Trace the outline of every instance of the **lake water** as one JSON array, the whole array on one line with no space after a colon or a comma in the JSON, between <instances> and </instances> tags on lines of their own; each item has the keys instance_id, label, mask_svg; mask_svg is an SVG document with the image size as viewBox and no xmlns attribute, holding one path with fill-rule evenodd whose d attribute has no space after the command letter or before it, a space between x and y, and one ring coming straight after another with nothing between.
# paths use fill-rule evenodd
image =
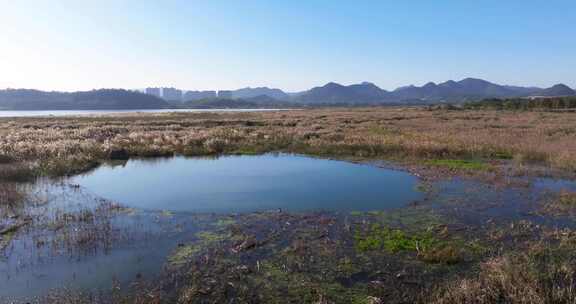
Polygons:
<instances>
[{"instance_id":1,"label":"lake water","mask_svg":"<svg viewBox=\"0 0 576 304\"><path fill-rule=\"evenodd\" d=\"M329 160L282 154L278 155L269 154L258 156L228 156L216 158L192 158L178 157L162 159L149 159L131 160L122 164L102 166L91 172L74 178L71 182L76 183L98 195L131 207L150 210L162 210L207 213L230 213L280 209L291 211L316 210L377 210L404 206L413 201L421 199L423 195L414 189L418 181L416 177L406 172L386 169L340 161Z\"/></svg>"},{"instance_id":2,"label":"lake water","mask_svg":"<svg viewBox=\"0 0 576 304\"><path fill-rule=\"evenodd\" d=\"M102 115L110 114L143 113L155 113L188 112L244 112L279 111L284 109L146 109L142 110L56 110L34 111L6 111L0 110L0 117L45 117L56 116L54 117L69 116Z\"/></svg>"},{"instance_id":3,"label":"lake water","mask_svg":"<svg viewBox=\"0 0 576 304\"><path fill-rule=\"evenodd\" d=\"M114 281L125 289L137 278L150 279L159 274L168 256L180 243L189 241L199 230L214 229L218 218L226 217L230 214L256 211L280 209L290 211L321 210L349 211L354 210L379 210L404 206L424 196L414 189L418 182L417 178L405 172L346 162L282 154L257 156L228 156L216 158L191 158L179 157L160 159L134 159L123 163L107 164L83 175L73 177L63 183L36 185L40 204L31 204L30 214L36 215L46 223L16 236L0 257L0 302L11 302L13 297L22 300L45 294L52 289L66 286L72 289L96 292L110 290ZM106 201L102 197L132 208L117 215L105 213L84 222L66 224L70 230L60 228L53 230L41 227L57 227L58 219L67 213L86 209L98 213ZM84 244L78 241L86 232L95 241Z\"/></svg>"},{"instance_id":4,"label":"lake water","mask_svg":"<svg viewBox=\"0 0 576 304\"><path fill-rule=\"evenodd\" d=\"M267 154L256 156L227 156L215 158L190 158L182 157L147 159L135 159L103 165L88 173L70 178L62 183L36 184L38 203L30 204L31 212L39 223L16 234L9 246L0 255L0 303L27 302L30 297L46 294L52 289L66 286L74 290L105 292L117 284L125 291L135 281L152 279L160 274L168 256L180 245L196 241L198 232L222 229L218 223L241 218L242 214L231 214L267 210L297 211L369 211L403 207L412 202L424 200L424 194L415 190L419 179L406 172L347 162L284 154ZM547 223L530 212L551 191L569 190L576 191L576 181L541 179L533 180L530 187L501 187L457 178L433 183L431 187L434 196L425 198L430 208L463 221L483 225L489 220L506 222L528 218L539 223ZM68 213L85 209L94 212L95 216L79 222L71 222L59 228L57 219ZM131 208L107 214L104 197ZM79 242L87 232L94 240L86 243ZM556 226L563 223L554 218L549 224Z\"/></svg>"}]
</instances>

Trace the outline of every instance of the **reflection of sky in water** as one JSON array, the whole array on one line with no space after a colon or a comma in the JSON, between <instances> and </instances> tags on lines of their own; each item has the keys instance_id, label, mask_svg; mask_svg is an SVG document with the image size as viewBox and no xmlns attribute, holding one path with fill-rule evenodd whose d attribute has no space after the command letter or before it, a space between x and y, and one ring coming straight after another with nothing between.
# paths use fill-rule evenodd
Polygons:
<instances>
[{"instance_id":1,"label":"reflection of sky in water","mask_svg":"<svg viewBox=\"0 0 576 304\"><path fill-rule=\"evenodd\" d=\"M66 287L87 290L110 290L115 279L126 289L128 283L140 277L148 280L159 274L167 255L182 241L187 239L197 231L199 222L191 219L190 215L177 215L167 216L157 212L125 211L111 213L111 217L95 217L96 221L104 225L95 224L94 235L105 235L109 226L111 237L111 247L104 246L104 241L95 241L95 246L84 248L74 245L66 246L61 239L69 235L74 235L74 231L83 230L73 221L65 228L53 228L54 218L59 217L68 212L76 213L82 210L94 210L100 207L103 200L67 185L57 186L41 182L35 187L33 196L40 204L26 207L40 222L49 224L36 229L32 226L23 228L23 233L16 234L15 238L0 256L0 303L11 302L2 297L31 297L45 294L52 289ZM38 247L38 241L42 241L43 245ZM94 226L83 223L89 228Z\"/></svg>"},{"instance_id":2,"label":"reflection of sky in water","mask_svg":"<svg viewBox=\"0 0 576 304\"><path fill-rule=\"evenodd\" d=\"M436 207L441 208L464 221L470 223L482 223L488 220L496 220L509 221L525 219L538 223L556 226L574 226L574 221L566 218L545 216L537 212L545 201L562 190L576 191L576 181L546 178L525 179L525 186L514 185L506 186L499 186L456 178L451 180L435 183L437 194L432 201Z\"/></svg>"},{"instance_id":3,"label":"reflection of sky in water","mask_svg":"<svg viewBox=\"0 0 576 304\"><path fill-rule=\"evenodd\" d=\"M406 172L390 170L338 161L317 159L287 155L265 155L261 156L229 156L216 159L175 157L161 161L133 160L129 161L123 166L103 166L88 174L74 178L72 182L77 183L99 195L132 207L161 210L226 213L231 212L246 212L280 208L288 210L369 210L398 207L422 198L422 194L414 190L418 179Z\"/></svg>"},{"instance_id":4,"label":"reflection of sky in water","mask_svg":"<svg viewBox=\"0 0 576 304\"><path fill-rule=\"evenodd\" d=\"M134 160L103 166L85 175L72 178L69 182L81 184L90 193L67 186L55 187L50 184L37 184L36 197L51 203L38 205L30 213L50 218L63 210L74 211L97 208L99 201L98 196L114 200L122 204L142 209L224 213L274 209L280 208L294 211L323 209L348 211L357 210L374 210L399 207L423 198L423 194L414 190L418 180L408 173L339 161L326 160L290 155L264 155L260 156L230 156L217 158L185 158L181 157L162 159ZM168 254L181 242L185 242L198 231L206 229L205 224L214 222L213 216L200 215L194 216L187 212L166 216L158 212L138 211L130 215L126 213L111 219L112 227L131 236L131 240L114 244L109 252L84 255L55 254L48 252L49 246L36 248L33 233L18 236L0 259L0 296L30 296L42 294L53 288L69 285L74 288L110 290L114 278L125 285L141 275L147 279L159 273ZM481 224L490 219L509 221L526 218L540 223L573 225L573 221L538 216L526 213L535 208L545 195L564 189L576 191L576 181L535 179L530 187L500 187L456 178L452 180L435 183L436 195L432 195L432 205L444 210L461 220ZM49 241L54 235L40 231L44 240Z\"/></svg>"},{"instance_id":5,"label":"reflection of sky in water","mask_svg":"<svg viewBox=\"0 0 576 304\"><path fill-rule=\"evenodd\" d=\"M340 210L368 210L400 207L424 196L413 190L418 180L408 173L343 162L285 155L266 155L262 156L235 156L216 158L182 158L135 160L103 166L85 175L72 178L69 182L81 184L85 188L77 189L68 185L56 186L42 181L35 186L35 198L44 202L29 210L30 214L38 215L50 220L64 212L76 212L86 209L94 210L102 201L97 197L105 197L125 205L142 209L225 213L279 208L293 210L327 209ZM110 219L115 234L127 234L128 240L114 243L108 252L101 251L85 254L67 253L64 247L60 253L51 252L50 246L35 247L38 238L48 243L58 235L44 230L19 235L11 244L0 261L0 296L36 296L58 287L69 286L75 289L94 290L110 290L114 279L125 285L141 275L148 279L160 272L166 258L179 242L186 242L207 223L214 221L211 216L201 215L195 216L187 212L166 216L160 212L137 211L132 214L123 213Z\"/></svg>"}]
</instances>

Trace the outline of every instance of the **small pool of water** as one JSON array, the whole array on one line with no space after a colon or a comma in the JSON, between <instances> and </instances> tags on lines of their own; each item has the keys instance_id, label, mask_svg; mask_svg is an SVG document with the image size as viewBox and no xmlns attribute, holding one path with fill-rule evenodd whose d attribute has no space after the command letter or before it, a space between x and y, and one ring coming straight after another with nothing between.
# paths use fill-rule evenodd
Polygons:
<instances>
[{"instance_id":1,"label":"small pool of water","mask_svg":"<svg viewBox=\"0 0 576 304\"><path fill-rule=\"evenodd\" d=\"M76 183L98 195L130 207L152 210L184 211L202 213L232 213L279 209L291 211L322 210L357 210L362 211L401 207L409 203L422 198L423 194L415 190L418 180L415 176L405 172L346 162L283 154L276 155L269 154L257 156L229 156L214 158L194 158L178 157L162 159L144 159L130 160L120 165L104 165L86 174L72 178L72 183Z\"/></svg>"},{"instance_id":2,"label":"small pool of water","mask_svg":"<svg viewBox=\"0 0 576 304\"><path fill-rule=\"evenodd\" d=\"M36 296L46 295L54 288L66 287L71 290L106 294L115 285L128 292L136 281L153 279L161 275L169 257L179 246L198 241L197 233L218 231L222 224L251 214L230 214L281 209L287 211L303 212L325 210L327 214L379 210L404 207L413 201L422 201L421 207L463 223L479 226L488 223L527 219L539 224L574 227L574 221L534 214L548 195L563 190L576 191L576 181L545 179L530 180L529 184L502 186L457 178L432 182L428 196L416 190L419 180L407 172L347 162L284 154L267 154L256 156L229 156L214 158L190 158L136 159L106 164L90 172L62 181L45 180L31 186L30 202L21 206L35 220L20 230L0 255L0 303L26 303Z\"/></svg>"}]
</instances>

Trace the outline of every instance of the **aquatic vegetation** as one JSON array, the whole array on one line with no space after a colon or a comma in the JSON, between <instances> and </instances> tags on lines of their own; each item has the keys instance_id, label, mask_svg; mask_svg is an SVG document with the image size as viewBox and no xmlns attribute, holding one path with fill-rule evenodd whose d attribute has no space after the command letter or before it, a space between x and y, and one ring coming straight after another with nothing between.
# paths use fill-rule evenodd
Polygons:
<instances>
[{"instance_id":1,"label":"aquatic vegetation","mask_svg":"<svg viewBox=\"0 0 576 304\"><path fill-rule=\"evenodd\" d=\"M435 212L435 211L425 207L411 207L407 208L395 209L386 211L382 210L377 210L365 212L351 212L351 216L356 217L360 217L380 225L405 229L422 229L426 227L433 227L447 223L447 219L443 218Z\"/></svg>"},{"instance_id":2,"label":"aquatic vegetation","mask_svg":"<svg viewBox=\"0 0 576 304\"><path fill-rule=\"evenodd\" d=\"M430 263L456 264L462 260L461 249L457 247L458 243L452 243L435 238L431 232L426 232L408 233L402 230L396 229L392 229L378 225L373 225L367 233L357 232L355 236L357 250L364 252L378 250L384 250L390 253L407 252L414 252L420 260Z\"/></svg>"},{"instance_id":3,"label":"aquatic vegetation","mask_svg":"<svg viewBox=\"0 0 576 304\"><path fill-rule=\"evenodd\" d=\"M371 227L368 233L364 235L360 233L355 234L357 249L361 251L379 250L383 249L393 253L400 251L417 251L421 245L423 251L437 241L430 234L414 235L408 235L402 230L386 228L376 224Z\"/></svg>"},{"instance_id":4,"label":"aquatic vegetation","mask_svg":"<svg viewBox=\"0 0 576 304\"><path fill-rule=\"evenodd\" d=\"M229 232L225 231L200 231L195 234L197 241L186 244L181 243L168 257L167 260L168 266L172 269L184 266L191 261L193 261L197 254L203 251L207 250L221 242L228 241L237 240L237 238L233 238Z\"/></svg>"},{"instance_id":5,"label":"aquatic vegetation","mask_svg":"<svg viewBox=\"0 0 576 304\"><path fill-rule=\"evenodd\" d=\"M356 222L354 233L354 245L356 250L361 253L376 253L381 252L391 254L399 254L404 253L426 263L452 265L467 259L474 259L482 256L488 251L482 241L478 239L468 239L472 235L462 235L454 232L446 218L440 216L433 210L421 207L413 207L387 211L369 212L355 216L363 219L361 223Z\"/></svg>"},{"instance_id":6,"label":"aquatic vegetation","mask_svg":"<svg viewBox=\"0 0 576 304\"><path fill-rule=\"evenodd\" d=\"M168 264L172 267L180 267L184 265L192 259L194 255L198 253L201 249L200 245L188 245L180 244L176 249L167 259Z\"/></svg>"},{"instance_id":7,"label":"aquatic vegetation","mask_svg":"<svg viewBox=\"0 0 576 304\"><path fill-rule=\"evenodd\" d=\"M6 210L6 208L11 208L13 209L23 201L26 196L26 192L24 191L22 186L16 183L0 183L0 210Z\"/></svg>"},{"instance_id":8,"label":"aquatic vegetation","mask_svg":"<svg viewBox=\"0 0 576 304\"><path fill-rule=\"evenodd\" d=\"M221 233L209 231L203 231L196 233L196 237L203 241L204 242L208 242L208 243L212 242L216 242L230 239L231 235L227 233Z\"/></svg>"},{"instance_id":9,"label":"aquatic vegetation","mask_svg":"<svg viewBox=\"0 0 576 304\"><path fill-rule=\"evenodd\" d=\"M21 221L10 225L6 227L2 227L2 229L0 229L0 253L7 246L8 246L20 228L21 228L29 224L29 222L27 221Z\"/></svg>"},{"instance_id":10,"label":"aquatic vegetation","mask_svg":"<svg viewBox=\"0 0 576 304\"><path fill-rule=\"evenodd\" d=\"M32 164L28 163L0 163L0 183L5 182L28 182L33 181L37 174L38 169Z\"/></svg>"},{"instance_id":11,"label":"aquatic vegetation","mask_svg":"<svg viewBox=\"0 0 576 304\"><path fill-rule=\"evenodd\" d=\"M236 220L232 218L228 218L229 217L225 218L221 218L216 221L215 226L219 227L224 228L228 226L232 225L236 223Z\"/></svg>"},{"instance_id":12,"label":"aquatic vegetation","mask_svg":"<svg viewBox=\"0 0 576 304\"><path fill-rule=\"evenodd\" d=\"M429 160L424 163L427 165L432 166L445 167L454 170L490 170L491 166L481 161L475 160L450 159L449 159L438 159L434 160Z\"/></svg>"},{"instance_id":13,"label":"aquatic vegetation","mask_svg":"<svg viewBox=\"0 0 576 304\"><path fill-rule=\"evenodd\" d=\"M546 214L559 215L576 215L576 192L566 191L564 190L553 196L553 198L547 199L542 208L542 212Z\"/></svg>"},{"instance_id":14,"label":"aquatic vegetation","mask_svg":"<svg viewBox=\"0 0 576 304\"><path fill-rule=\"evenodd\" d=\"M547 227L526 221L494 220L483 216L481 224L466 226L450 218L468 207L452 204L449 211L437 212L423 201L410 207L392 211L352 212L347 214L266 212L213 218L212 222L188 234L167 259L167 272L140 298L123 299L118 303L229 303L232 297L236 303L499 303L574 303L576 233L568 229ZM20 194L9 184L16 181L29 181L39 176L63 176L88 170L109 158L178 155L258 154L268 152L291 152L359 160L391 160L416 171L423 166L433 175L448 171L455 174L490 175L506 180L512 170L519 176L530 174L531 163L571 175L576 167L573 113L514 113L487 111L429 111L418 108L357 108L353 109L315 109L274 113L192 113L98 117L0 119L0 208L20 201ZM8 244L15 235L28 230L55 233L50 237L40 234L28 248L58 252L73 259L126 242L132 236L114 228L115 214L129 215L134 211L110 206L100 209L61 212L54 218L37 217L22 230L11 226L1 235L0 247ZM573 193L563 192L545 204L549 214L572 214L576 203ZM154 215L172 232L183 233L176 214L159 212ZM95 298L62 295L44 303L89 302ZM424 183L417 189L428 194L433 189ZM479 200L471 199L471 204L481 205Z\"/></svg>"}]
</instances>

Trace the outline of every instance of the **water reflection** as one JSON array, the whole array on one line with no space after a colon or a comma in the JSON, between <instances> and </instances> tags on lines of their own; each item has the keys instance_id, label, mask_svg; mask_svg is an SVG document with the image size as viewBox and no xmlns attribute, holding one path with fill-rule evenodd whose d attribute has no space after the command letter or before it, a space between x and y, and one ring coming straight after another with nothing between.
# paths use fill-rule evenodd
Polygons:
<instances>
[{"instance_id":1,"label":"water reflection","mask_svg":"<svg viewBox=\"0 0 576 304\"><path fill-rule=\"evenodd\" d=\"M103 197L137 208L156 210L227 213L279 209L295 211L310 210L370 210L401 207L411 202L422 198L422 194L415 190L417 178L403 171L389 170L345 162L282 154L276 155L268 154L259 156L229 156L217 158L190 158L180 157L131 160L126 163L103 166L87 174L74 178L72 182L78 184Z\"/></svg>"}]
</instances>

